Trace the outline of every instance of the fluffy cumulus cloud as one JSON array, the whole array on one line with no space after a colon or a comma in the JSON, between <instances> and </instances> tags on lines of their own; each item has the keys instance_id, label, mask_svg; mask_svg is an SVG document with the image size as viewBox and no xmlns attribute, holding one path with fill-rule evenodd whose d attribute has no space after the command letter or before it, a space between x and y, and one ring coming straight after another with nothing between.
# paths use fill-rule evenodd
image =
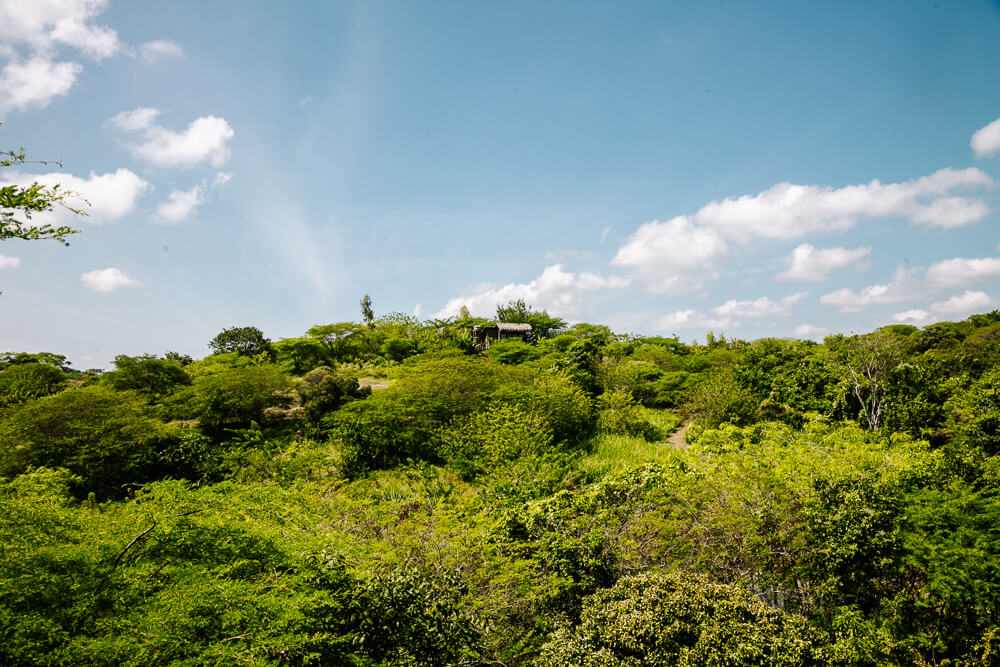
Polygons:
<instances>
[{"instance_id":1,"label":"fluffy cumulus cloud","mask_svg":"<svg viewBox=\"0 0 1000 667\"><path fill-rule=\"evenodd\" d=\"M141 284L117 268L107 268L105 269L97 269L81 274L81 281L85 287L98 292L111 292L119 289L137 287Z\"/></svg>"},{"instance_id":2,"label":"fluffy cumulus cloud","mask_svg":"<svg viewBox=\"0 0 1000 667\"><path fill-rule=\"evenodd\" d=\"M147 63L155 63L173 58L178 58L183 56L183 48L178 44L170 40L161 39L143 43L139 49L139 55L142 60Z\"/></svg>"},{"instance_id":3,"label":"fluffy cumulus cloud","mask_svg":"<svg viewBox=\"0 0 1000 667\"><path fill-rule=\"evenodd\" d=\"M692 309L674 311L653 320L652 325L655 330L674 333L679 330L709 328L720 328L729 326L734 323L731 319L723 317L715 317L701 313Z\"/></svg>"},{"instance_id":4,"label":"fluffy cumulus cloud","mask_svg":"<svg viewBox=\"0 0 1000 667\"><path fill-rule=\"evenodd\" d=\"M936 263L929 267L926 277L930 285L940 287L950 287L970 284L979 281L1000 276L1000 257L988 257L986 258L954 258Z\"/></svg>"},{"instance_id":5,"label":"fluffy cumulus cloud","mask_svg":"<svg viewBox=\"0 0 1000 667\"><path fill-rule=\"evenodd\" d=\"M819 281L827 279L830 271L850 266L857 263L871 252L871 248L865 247L853 249L838 247L823 249L818 249L810 244L801 244L795 248L786 261L789 269L777 275L777 279L788 280Z\"/></svg>"},{"instance_id":6,"label":"fluffy cumulus cloud","mask_svg":"<svg viewBox=\"0 0 1000 667\"><path fill-rule=\"evenodd\" d=\"M729 254L729 242L746 243L754 239L793 240L809 234L847 230L863 220L894 217L906 219L911 223L947 228L963 226L982 220L990 211L984 200L967 194L970 189L992 187L995 182L981 170L945 168L925 177L897 183L883 183L879 181L836 188L829 186L780 183L754 195L727 198L711 202L689 216L680 216L664 222L654 221L643 224L620 247L612 263L630 269L633 275L643 281L651 292L668 293L697 288L718 278L716 267L719 260ZM786 279L821 280L832 270L856 263L871 251L866 248L849 249L843 248L819 249L804 243L794 250L788 261L788 269L778 277Z\"/></svg>"},{"instance_id":7,"label":"fluffy cumulus cloud","mask_svg":"<svg viewBox=\"0 0 1000 667\"><path fill-rule=\"evenodd\" d=\"M934 317L929 311L921 309L912 309L893 314L891 318L892 323L900 323L921 326L932 321Z\"/></svg>"},{"instance_id":8,"label":"fluffy cumulus cloud","mask_svg":"<svg viewBox=\"0 0 1000 667\"><path fill-rule=\"evenodd\" d=\"M71 62L54 62L46 58L36 57L24 62L9 62L0 72L0 111L18 110L22 111L35 107L43 107L49 104L54 98L65 95L69 92L82 68L79 64Z\"/></svg>"},{"instance_id":9,"label":"fluffy cumulus cloud","mask_svg":"<svg viewBox=\"0 0 1000 667\"><path fill-rule=\"evenodd\" d=\"M737 318L754 318L786 316L790 314L792 306L799 302L805 297L805 292L794 294L776 301L764 296L754 300L730 300L712 309L713 313L718 316Z\"/></svg>"},{"instance_id":10,"label":"fluffy cumulus cloud","mask_svg":"<svg viewBox=\"0 0 1000 667\"><path fill-rule=\"evenodd\" d=\"M171 130L156 123L160 112L150 108L138 108L133 110L121 112L107 121L109 125L127 133L136 133L140 135L140 141L126 144L132 154L157 166L187 168L206 162L215 167L221 167L230 157L229 141L236 135L233 129L225 119L210 115L195 119L182 131Z\"/></svg>"},{"instance_id":11,"label":"fluffy cumulus cloud","mask_svg":"<svg viewBox=\"0 0 1000 667\"><path fill-rule=\"evenodd\" d=\"M893 278L889 283L871 285L856 291L845 288L820 296L821 303L838 307L845 312L856 312L871 306L899 303L915 298L920 292L919 282L916 278L914 270L906 270L901 268L897 270Z\"/></svg>"},{"instance_id":12,"label":"fluffy cumulus cloud","mask_svg":"<svg viewBox=\"0 0 1000 667\"><path fill-rule=\"evenodd\" d=\"M934 312L942 315L965 316L991 307L993 303L991 297L984 292L970 290L942 301L931 304L930 309Z\"/></svg>"},{"instance_id":13,"label":"fluffy cumulus cloud","mask_svg":"<svg viewBox=\"0 0 1000 667\"><path fill-rule=\"evenodd\" d=\"M91 173L86 179L66 173L33 174L16 172L4 175L5 179L0 185L26 186L36 182L49 187L59 185L60 190L68 195L64 202L69 206L81 209L87 213L87 222L102 223L117 220L133 212L141 196L152 188L149 183L128 169L121 168L115 171L102 174ZM76 216L68 210L57 206L53 211L33 216L32 221L37 224L49 224L64 223Z\"/></svg>"},{"instance_id":14,"label":"fluffy cumulus cloud","mask_svg":"<svg viewBox=\"0 0 1000 667\"><path fill-rule=\"evenodd\" d=\"M861 220L869 218L902 217L913 222L948 228L964 225L980 220L988 214L988 208L982 200L958 196L944 196L955 189L993 186L993 180L982 171L972 168L958 170L946 168L924 177L900 183L882 183L875 179L871 183L834 188L826 186L780 183L756 195L749 195L712 202L701 209L695 216L696 222L721 231L726 237L745 242L754 237L781 239L793 239L812 233L848 229Z\"/></svg>"},{"instance_id":15,"label":"fluffy cumulus cloud","mask_svg":"<svg viewBox=\"0 0 1000 667\"><path fill-rule=\"evenodd\" d=\"M1000 117L992 122L975 132L972 136L970 144L976 156L981 158L992 156L1000 152Z\"/></svg>"},{"instance_id":16,"label":"fluffy cumulus cloud","mask_svg":"<svg viewBox=\"0 0 1000 667\"><path fill-rule=\"evenodd\" d=\"M768 297L762 297L751 300L730 300L713 308L708 315L692 309L674 311L653 320L652 325L655 330L674 332L678 330L706 328L720 328L740 325L742 319L756 319L770 317L784 317L792 314L792 306L798 303L805 297L807 293L797 293L776 301Z\"/></svg>"},{"instance_id":17,"label":"fluffy cumulus cloud","mask_svg":"<svg viewBox=\"0 0 1000 667\"><path fill-rule=\"evenodd\" d=\"M487 316L493 314L498 304L504 304L512 300L523 299L534 308L551 310L563 315L571 315L579 310L584 295L598 290L623 288L629 284L629 279L613 276L605 277L588 272L576 273L564 271L561 265L555 264L545 268L540 276L527 283L512 283L499 287L484 285L473 288L465 295L450 299L443 308L433 316L437 318L457 316L464 305L475 315Z\"/></svg>"},{"instance_id":18,"label":"fluffy cumulus cloud","mask_svg":"<svg viewBox=\"0 0 1000 667\"><path fill-rule=\"evenodd\" d=\"M205 187L200 184L187 191L179 190L171 190L167 200L157 206L157 219L164 222L173 223L188 219L205 200Z\"/></svg>"},{"instance_id":19,"label":"fluffy cumulus cloud","mask_svg":"<svg viewBox=\"0 0 1000 667\"><path fill-rule=\"evenodd\" d=\"M828 328L816 326L808 323L804 323L797 326L794 330L794 335L800 338L821 341L828 332Z\"/></svg>"},{"instance_id":20,"label":"fluffy cumulus cloud","mask_svg":"<svg viewBox=\"0 0 1000 667\"><path fill-rule=\"evenodd\" d=\"M891 321L922 326L945 317L958 318L964 318L971 314L991 309L996 306L994 301L986 292L969 290L963 293L938 302L931 303L927 309L912 309L893 314Z\"/></svg>"},{"instance_id":21,"label":"fluffy cumulus cloud","mask_svg":"<svg viewBox=\"0 0 1000 667\"><path fill-rule=\"evenodd\" d=\"M9 256L0 254L0 269L16 268L20 266L21 260L17 257Z\"/></svg>"},{"instance_id":22,"label":"fluffy cumulus cloud","mask_svg":"<svg viewBox=\"0 0 1000 667\"><path fill-rule=\"evenodd\" d=\"M73 61L57 61L54 54L59 47L69 47L77 50L87 57L98 60L112 56L125 50L114 29L94 23L95 18L107 8L108 0L0 0L0 56L5 56L9 61L0 73L0 111L23 110L34 107L44 107L57 97L68 94L83 66Z\"/></svg>"},{"instance_id":23,"label":"fluffy cumulus cloud","mask_svg":"<svg viewBox=\"0 0 1000 667\"><path fill-rule=\"evenodd\" d=\"M697 288L711 273L711 266L729 253L726 243L716 231L694 225L688 218L681 216L664 222L654 221L641 225L619 249L612 261L613 265L626 267L646 283L650 291L658 293L674 292Z\"/></svg>"}]
</instances>

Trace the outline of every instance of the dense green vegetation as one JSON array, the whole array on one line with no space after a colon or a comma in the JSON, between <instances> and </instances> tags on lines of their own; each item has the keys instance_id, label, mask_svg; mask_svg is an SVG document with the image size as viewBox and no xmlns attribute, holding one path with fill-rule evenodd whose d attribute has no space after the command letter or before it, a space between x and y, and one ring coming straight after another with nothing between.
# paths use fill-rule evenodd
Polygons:
<instances>
[{"instance_id":1,"label":"dense green vegetation","mask_svg":"<svg viewBox=\"0 0 1000 667\"><path fill-rule=\"evenodd\" d=\"M51 353L4 353L0 366L0 665L286 664L297 665L930 665L954 667L1000 663L1000 311L925 327L891 326L860 336L832 336L823 343L777 339L742 341L710 336L706 345L616 334L604 326L566 323L517 301L498 308L498 320L533 322L538 340L504 340L480 355L471 343L471 328L486 321L468 316L424 323L400 314L376 318L366 295L361 321L315 325L298 338L270 341L255 327L227 328L209 343L214 354L198 361L175 353L116 358L113 371L78 372Z\"/></svg>"}]
</instances>

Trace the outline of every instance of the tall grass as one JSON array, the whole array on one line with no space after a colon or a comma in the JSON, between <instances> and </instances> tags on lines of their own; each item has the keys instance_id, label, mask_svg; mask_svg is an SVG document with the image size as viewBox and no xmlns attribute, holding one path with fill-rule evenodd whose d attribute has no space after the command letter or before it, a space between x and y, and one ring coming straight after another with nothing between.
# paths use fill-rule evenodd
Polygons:
<instances>
[{"instance_id":1,"label":"tall grass","mask_svg":"<svg viewBox=\"0 0 1000 667\"><path fill-rule=\"evenodd\" d=\"M582 471L596 477L600 477L614 471L626 469L652 461L666 462L673 447L667 440L668 436L680 426L682 419L677 415L670 411L641 408L644 417L665 435L658 442L648 442L642 437L611 433L598 433L592 441L590 454L582 458L579 465Z\"/></svg>"}]
</instances>

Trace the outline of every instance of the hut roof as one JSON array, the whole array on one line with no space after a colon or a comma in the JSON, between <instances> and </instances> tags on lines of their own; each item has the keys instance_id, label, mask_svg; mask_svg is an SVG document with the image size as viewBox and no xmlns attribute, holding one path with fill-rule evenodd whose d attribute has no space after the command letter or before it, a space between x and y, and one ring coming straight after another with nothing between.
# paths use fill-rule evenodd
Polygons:
<instances>
[{"instance_id":1,"label":"hut roof","mask_svg":"<svg viewBox=\"0 0 1000 667\"><path fill-rule=\"evenodd\" d=\"M532 325L528 323L511 323L501 322L496 325L499 332L515 332L520 333L532 331Z\"/></svg>"}]
</instances>

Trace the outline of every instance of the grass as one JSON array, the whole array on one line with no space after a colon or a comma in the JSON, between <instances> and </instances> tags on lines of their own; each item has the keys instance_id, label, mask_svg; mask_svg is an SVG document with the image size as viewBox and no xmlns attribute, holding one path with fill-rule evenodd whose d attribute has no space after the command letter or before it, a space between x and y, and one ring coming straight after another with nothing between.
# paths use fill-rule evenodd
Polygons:
<instances>
[{"instance_id":1,"label":"grass","mask_svg":"<svg viewBox=\"0 0 1000 667\"><path fill-rule=\"evenodd\" d=\"M642 408L644 417L664 433L664 438L657 442L648 442L642 437L608 433L600 433L593 439L590 453L581 459L580 468L585 472L599 477L611 472L637 466L650 461L665 462L670 456L674 448L668 441L667 436L679 428L682 419L671 411Z\"/></svg>"}]
</instances>

